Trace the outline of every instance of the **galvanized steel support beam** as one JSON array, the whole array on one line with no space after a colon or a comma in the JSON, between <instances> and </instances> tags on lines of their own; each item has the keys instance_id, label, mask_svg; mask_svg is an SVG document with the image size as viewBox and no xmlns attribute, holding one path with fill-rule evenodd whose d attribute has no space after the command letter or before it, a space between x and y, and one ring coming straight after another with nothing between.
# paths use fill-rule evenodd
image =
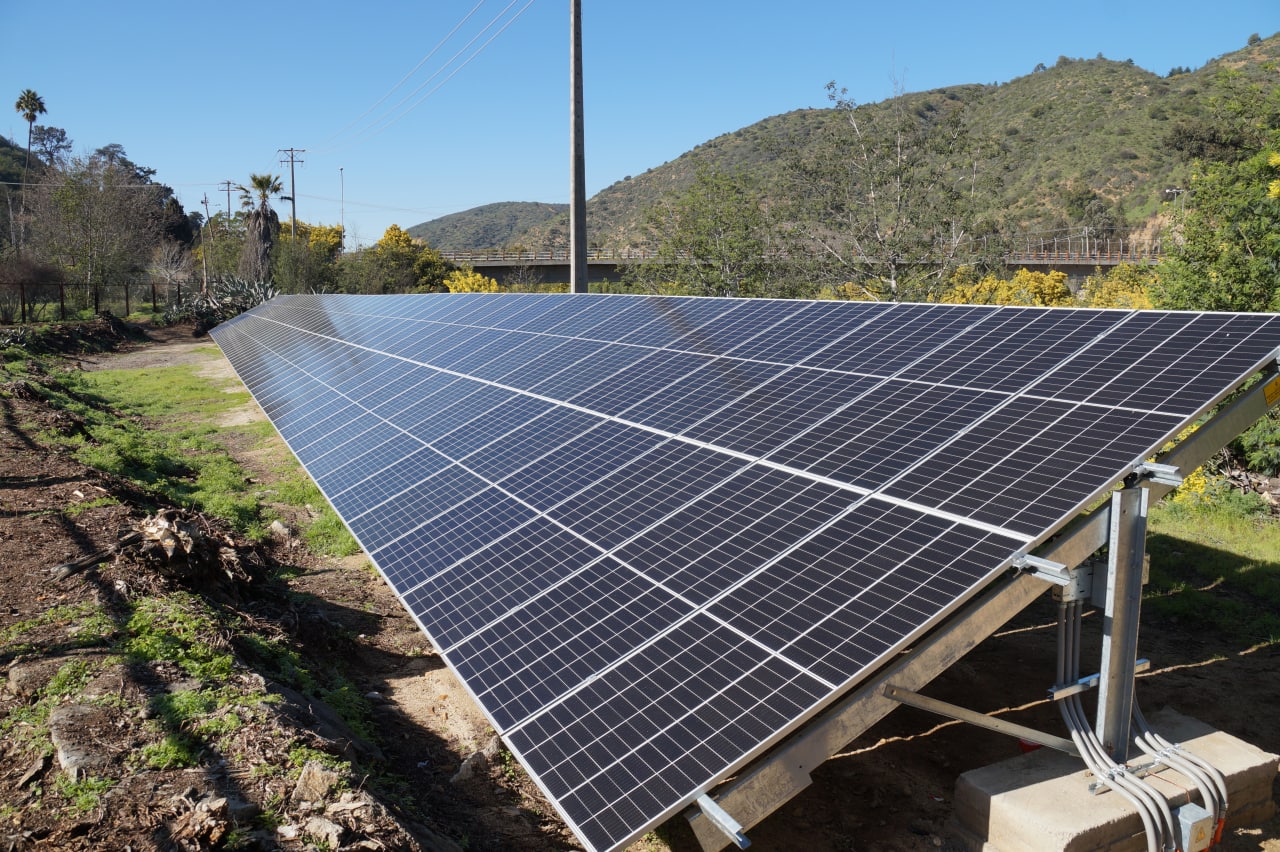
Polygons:
<instances>
[{"instance_id":1,"label":"galvanized steel support beam","mask_svg":"<svg viewBox=\"0 0 1280 852\"><path fill-rule=\"evenodd\" d=\"M1147 487L1135 486L1122 489L1113 494L1109 511L1111 535L1107 569L1096 729L1108 753L1116 763L1124 764L1128 758L1140 614L1148 498Z\"/></svg>"}]
</instances>

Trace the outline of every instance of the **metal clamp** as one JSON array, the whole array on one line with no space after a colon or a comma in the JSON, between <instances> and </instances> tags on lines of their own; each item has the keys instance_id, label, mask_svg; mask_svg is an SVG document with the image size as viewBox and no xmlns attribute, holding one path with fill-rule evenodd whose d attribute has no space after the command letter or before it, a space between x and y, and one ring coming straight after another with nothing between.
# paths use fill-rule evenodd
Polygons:
<instances>
[{"instance_id":1,"label":"metal clamp","mask_svg":"<svg viewBox=\"0 0 1280 852\"><path fill-rule=\"evenodd\" d=\"M1133 474L1140 479L1145 479L1151 482L1175 487L1182 486L1184 479L1179 468L1171 465L1143 461L1135 465Z\"/></svg>"},{"instance_id":2,"label":"metal clamp","mask_svg":"<svg viewBox=\"0 0 1280 852\"><path fill-rule=\"evenodd\" d=\"M1073 581L1072 572L1066 565L1029 554L1018 554L1013 561L1013 567L1022 573L1030 573L1040 578L1059 585L1067 585Z\"/></svg>"},{"instance_id":3,"label":"metal clamp","mask_svg":"<svg viewBox=\"0 0 1280 852\"><path fill-rule=\"evenodd\" d=\"M1057 587L1052 591L1056 600L1074 601L1089 598L1092 590L1092 571L1080 566L1069 568L1063 564L1039 557L1024 554L1015 558L1013 566L1022 573L1029 573L1038 578L1051 582Z\"/></svg>"}]
</instances>

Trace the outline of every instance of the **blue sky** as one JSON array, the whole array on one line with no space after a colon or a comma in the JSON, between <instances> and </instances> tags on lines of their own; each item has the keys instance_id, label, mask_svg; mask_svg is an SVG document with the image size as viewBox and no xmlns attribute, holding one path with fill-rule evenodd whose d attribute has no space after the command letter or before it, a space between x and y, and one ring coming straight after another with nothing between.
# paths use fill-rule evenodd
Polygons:
<instances>
[{"instance_id":1,"label":"blue sky","mask_svg":"<svg viewBox=\"0 0 1280 852\"><path fill-rule=\"evenodd\" d=\"M37 123L64 128L81 154L113 142L175 190L187 210L225 209L222 181L245 183L252 172L289 176L279 149L305 149L295 170L299 220L347 225L349 245L375 242L391 223L407 226L497 200L567 202L569 191L569 2L559 0L444 0L287 3L235 0L207 3L77 0L0 0L0 26L6 34L0 73L10 105L26 87L38 91L49 110ZM824 85L834 79L859 102L882 101L900 87L912 91L965 83L1007 82L1059 57L1127 59L1162 76L1175 66L1195 67L1242 46L1253 32L1266 37L1280 30L1280 4L1274 0L1034 3L798 0L786 3L583 0L588 194L668 161L703 142L780 112L826 104ZM10 108L0 132L25 145L26 123Z\"/></svg>"}]
</instances>

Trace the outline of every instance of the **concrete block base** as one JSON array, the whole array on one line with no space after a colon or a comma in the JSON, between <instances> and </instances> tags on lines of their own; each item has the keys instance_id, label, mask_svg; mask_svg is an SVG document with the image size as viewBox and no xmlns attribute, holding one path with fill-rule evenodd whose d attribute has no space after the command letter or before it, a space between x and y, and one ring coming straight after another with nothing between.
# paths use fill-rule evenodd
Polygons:
<instances>
[{"instance_id":1,"label":"concrete block base","mask_svg":"<svg viewBox=\"0 0 1280 852\"><path fill-rule=\"evenodd\" d=\"M963 774L957 781L951 833L969 849L992 852L1044 852L1048 850L1104 850L1111 852L1146 852L1147 842L1140 817L1125 798L1111 790L1096 795L1088 790L1093 777L1079 759L1048 749L1042 749ZM1166 709L1149 720L1154 731L1214 765L1226 776L1229 802L1228 829L1256 826L1271 818L1277 808L1271 797L1278 757L1178 713ZM1179 773L1166 767L1146 779L1175 806L1200 798L1193 784ZM1142 756L1130 762L1135 765L1146 762Z\"/></svg>"}]
</instances>

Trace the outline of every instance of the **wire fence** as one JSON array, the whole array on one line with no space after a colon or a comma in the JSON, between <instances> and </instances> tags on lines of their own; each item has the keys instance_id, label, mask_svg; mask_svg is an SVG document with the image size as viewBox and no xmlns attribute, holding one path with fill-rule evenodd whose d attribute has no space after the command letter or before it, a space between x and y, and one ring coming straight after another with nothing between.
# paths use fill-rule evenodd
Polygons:
<instances>
[{"instance_id":1,"label":"wire fence","mask_svg":"<svg viewBox=\"0 0 1280 852\"><path fill-rule=\"evenodd\" d=\"M198 280L162 281L137 280L133 281L91 284L75 283L33 283L0 281L0 325L21 324L90 318L104 311L123 317L138 312L159 313L199 292L201 284Z\"/></svg>"}]
</instances>

